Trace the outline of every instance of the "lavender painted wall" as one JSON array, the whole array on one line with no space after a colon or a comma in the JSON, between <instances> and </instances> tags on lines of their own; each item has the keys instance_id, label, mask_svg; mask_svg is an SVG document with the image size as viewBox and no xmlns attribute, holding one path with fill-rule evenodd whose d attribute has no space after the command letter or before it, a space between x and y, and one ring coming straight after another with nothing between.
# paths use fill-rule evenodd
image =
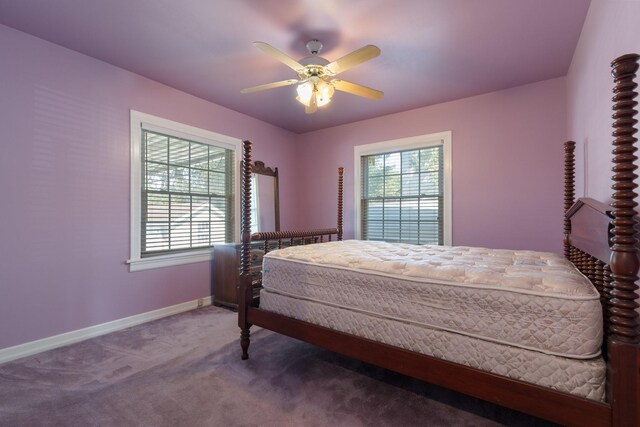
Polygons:
<instances>
[{"instance_id":1,"label":"lavender painted wall","mask_svg":"<svg viewBox=\"0 0 640 427\"><path fill-rule=\"evenodd\" d=\"M612 135L611 102L613 82L609 63L618 56L628 53L640 53L640 26L638 22L640 15L640 0L621 0L615 1L593 0L590 7L567 77L567 135L585 149L587 161L581 160L577 165L578 175L581 179L578 189L577 196L584 195L609 202L611 194L611 152Z\"/></svg>"},{"instance_id":2,"label":"lavender painted wall","mask_svg":"<svg viewBox=\"0 0 640 427\"><path fill-rule=\"evenodd\" d=\"M353 146L358 145L450 130L452 134L453 224L453 244L491 247L553 251L561 251L562 197L562 145L565 139L565 78L558 78L537 83L318 131L303 135L300 148L299 191L302 196L299 226L322 227L335 224L336 167L345 165L345 238L354 238L354 193Z\"/></svg>"},{"instance_id":3,"label":"lavender painted wall","mask_svg":"<svg viewBox=\"0 0 640 427\"><path fill-rule=\"evenodd\" d=\"M22 343L203 297L210 294L210 268L207 262L132 273L124 263L129 257L129 108L240 138L255 140L255 157L279 168L281 174L282 222L285 227L292 223L294 212L294 156L295 134L186 94L121 69L0 25L0 127L1 131L0 180L2 184L0 234L0 349Z\"/></svg>"},{"instance_id":4,"label":"lavender painted wall","mask_svg":"<svg viewBox=\"0 0 640 427\"><path fill-rule=\"evenodd\" d=\"M561 145L565 137L565 79L561 78L301 135L296 135L91 58L0 25L0 127L3 136L0 160L0 181L3 185L0 257L0 349L209 295L210 265L202 263L131 273L124 262L129 256L129 108L240 138L255 140L255 157L279 168L281 178L282 228L321 227L335 223L336 167L346 165L346 237L353 237L353 146L368 143L448 130L453 130L453 236L454 244L550 250L560 250L561 208Z\"/></svg>"}]
</instances>

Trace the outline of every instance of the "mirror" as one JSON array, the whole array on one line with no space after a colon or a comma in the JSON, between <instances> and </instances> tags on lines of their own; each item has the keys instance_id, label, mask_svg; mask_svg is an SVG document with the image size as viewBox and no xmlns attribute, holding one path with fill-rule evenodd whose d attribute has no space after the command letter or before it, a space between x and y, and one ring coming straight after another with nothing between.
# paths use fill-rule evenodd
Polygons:
<instances>
[{"instance_id":1,"label":"mirror","mask_svg":"<svg viewBox=\"0 0 640 427\"><path fill-rule=\"evenodd\" d=\"M280 231L278 181L278 169L265 166L264 162L259 161L255 161L253 166L252 183L252 232L256 232L261 231L265 232L272 231Z\"/></svg>"}]
</instances>

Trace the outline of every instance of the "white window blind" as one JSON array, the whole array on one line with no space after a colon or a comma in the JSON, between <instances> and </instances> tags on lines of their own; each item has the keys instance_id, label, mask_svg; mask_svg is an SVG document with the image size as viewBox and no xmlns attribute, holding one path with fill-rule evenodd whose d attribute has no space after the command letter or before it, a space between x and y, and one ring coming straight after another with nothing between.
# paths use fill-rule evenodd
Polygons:
<instances>
[{"instance_id":1,"label":"white window blind","mask_svg":"<svg viewBox=\"0 0 640 427\"><path fill-rule=\"evenodd\" d=\"M362 238L366 240L378 240L418 244L444 244L444 229L443 146L439 144L423 148L406 150L388 153L361 156L361 200L360 213Z\"/></svg>"},{"instance_id":2,"label":"white window blind","mask_svg":"<svg viewBox=\"0 0 640 427\"><path fill-rule=\"evenodd\" d=\"M141 257L185 251L191 249L209 247L216 243L230 242L234 240L234 152L229 149L149 130L143 128L141 142L142 178L141 211Z\"/></svg>"}]
</instances>

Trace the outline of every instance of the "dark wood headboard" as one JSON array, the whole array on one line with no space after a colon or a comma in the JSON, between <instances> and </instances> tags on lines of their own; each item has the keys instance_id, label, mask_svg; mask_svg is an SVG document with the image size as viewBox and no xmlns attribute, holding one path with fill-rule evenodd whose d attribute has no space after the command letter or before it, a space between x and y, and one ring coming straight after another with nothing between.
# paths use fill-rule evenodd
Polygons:
<instances>
[{"instance_id":1,"label":"dark wood headboard","mask_svg":"<svg viewBox=\"0 0 640 427\"><path fill-rule=\"evenodd\" d=\"M608 265L611 255L611 240L612 220L611 207L599 201L589 198L581 198L569 208L565 215L570 224L570 230L568 238L568 243L572 246L581 250L589 254L604 263Z\"/></svg>"}]
</instances>

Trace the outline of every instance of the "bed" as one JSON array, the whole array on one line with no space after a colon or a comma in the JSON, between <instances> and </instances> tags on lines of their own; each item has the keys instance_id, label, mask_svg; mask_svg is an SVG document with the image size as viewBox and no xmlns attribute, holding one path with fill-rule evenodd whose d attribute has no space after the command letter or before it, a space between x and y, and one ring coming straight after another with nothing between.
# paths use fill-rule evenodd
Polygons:
<instances>
[{"instance_id":1,"label":"bed","mask_svg":"<svg viewBox=\"0 0 640 427\"><path fill-rule=\"evenodd\" d=\"M338 175L338 227L329 229L296 232L250 233L251 142L244 142L242 216L243 241L238 315L243 359L248 358L251 324L263 327L388 369L565 425L640 425L640 334L637 309L638 252L636 247L635 156L635 74L638 68L639 55L625 55L612 62L614 81L613 201L610 206L591 199L574 200L574 142L565 142L564 256L530 251L494 250L483 248L422 246L342 240L342 167ZM253 300L249 264L251 245L263 241L265 254L259 305ZM270 251L294 240L302 245Z\"/></svg>"}]
</instances>

